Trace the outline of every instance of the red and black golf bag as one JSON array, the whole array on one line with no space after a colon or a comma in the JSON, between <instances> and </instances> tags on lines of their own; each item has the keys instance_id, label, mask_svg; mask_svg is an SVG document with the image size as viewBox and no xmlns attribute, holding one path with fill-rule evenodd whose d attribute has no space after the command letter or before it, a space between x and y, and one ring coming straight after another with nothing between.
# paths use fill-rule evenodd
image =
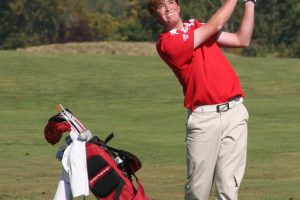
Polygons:
<instances>
[{"instance_id":1,"label":"red and black golf bag","mask_svg":"<svg viewBox=\"0 0 300 200\"><path fill-rule=\"evenodd\" d=\"M113 132L103 141L97 137L93 137L90 131L88 131L84 125L80 122L78 118L74 116L70 110L65 108L59 104L57 106L58 114L50 118L44 130L45 139L52 145L58 143L62 136L63 132L74 130L78 133L78 138L83 141L86 141L86 149L87 169L89 185L91 191L98 200L151 200L145 196L143 185L138 180L135 174L141 167L141 162L136 156L126 151L113 148L106 144L113 138ZM60 150L58 152L56 156L58 160L62 160L64 154L64 150L72 143L72 138L70 141L70 137L66 137L67 144ZM134 185L132 178L135 177L136 183Z\"/></svg>"},{"instance_id":2,"label":"red and black golf bag","mask_svg":"<svg viewBox=\"0 0 300 200\"><path fill-rule=\"evenodd\" d=\"M97 199L102 200L149 200L149 198L145 196L144 189L142 185L138 180L135 174L135 172L141 168L141 163L139 159L135 156L127 151L121 150L116 149L108 146L105 144L113 137L113 133L104 141L100 140L99 138L95 137L89 141L86 145L87 163L89 183L90 189ZM137 189L134 185L132 181L132 177L134 177L137 183Z\"/></svg>"}]
</instances>

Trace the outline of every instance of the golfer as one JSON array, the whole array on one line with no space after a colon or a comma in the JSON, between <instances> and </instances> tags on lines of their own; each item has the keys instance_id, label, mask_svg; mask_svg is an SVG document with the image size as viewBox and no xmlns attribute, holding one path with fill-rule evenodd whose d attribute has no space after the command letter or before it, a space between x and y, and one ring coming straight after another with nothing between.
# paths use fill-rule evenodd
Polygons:
<instances>
[{"instance_id":1,"label":"golfer","mask_svg":"<svg viewBox=\"0 0 300 200\"><path fill-rule=\"evenodd\" d=\"M178 0L148 0L148 8L150 13L161 25L163 29L156 44L158 53L173 71L182 86L184 95L184 105L188 112L186 127L187 165L187 182L185 188L185 200L208 200L213 181L217 184L217 200L237 200L239 188L244 174L246 163L248 111L243 104L244 96L240 81L232 66L221 51L219 47L247 47L251 39L254 23L255 0L243 0L244 12L239 29L236 33L223 32L222 29L229 19L237 5L237 0L224 0L223 4L211 17L206 24L194 19L183 21L180 16L180 6Z\"/></svg>"}]
</instances>

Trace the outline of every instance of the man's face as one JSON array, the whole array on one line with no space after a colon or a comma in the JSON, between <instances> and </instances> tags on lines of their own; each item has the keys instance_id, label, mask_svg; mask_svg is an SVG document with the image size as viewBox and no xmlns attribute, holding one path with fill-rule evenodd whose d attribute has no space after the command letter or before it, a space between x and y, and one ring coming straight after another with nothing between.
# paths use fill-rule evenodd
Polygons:
<instances>
[{"instance_id":1,"label":"man's face","mask_svg":"<svg viewBox=\"0 0 300 200\"><path fill-rule=\"evenodd\" d=\"M163 0L161 4L160 4L156 7L156 11L155 16L159 22L164 28L169 30L177 27L180 22L181 22L180 13L180 8L178 4L177 4L175 0Z\"/></svg>"}]
</instances>

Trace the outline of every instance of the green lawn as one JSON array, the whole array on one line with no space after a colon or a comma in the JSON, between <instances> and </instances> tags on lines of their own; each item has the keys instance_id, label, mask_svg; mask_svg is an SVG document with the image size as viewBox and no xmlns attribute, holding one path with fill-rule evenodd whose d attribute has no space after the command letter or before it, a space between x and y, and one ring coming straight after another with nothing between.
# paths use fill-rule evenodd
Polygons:
<instances>
[{"instance_id":1,"label":"green lawn","mask_svg":"<svg viewBox=\"0 0 300 200\"><path fill-rule=\"evenodd\" d=\"M49 117L56 113L55 106L58 103L70 108L93 133L103 139L111 130L116 134L110 145L126 149L138 155L143 163L143 167L137 174L144 186L147 194L157 200L182 200L185 181L185 124L186 112L183 106L181 88L172 73L158 57L148 56L123 56L78 54L42 54L17 51L0 51L0 157L0 199L25 199L32 200L53 199L61 168L60 164L55 158L56 150L62 143L52 146L47 144L43 137L43 129ZM300 108L300 59L249 58L234 56L228 56L240 77L246 94L246 105L250 113L249 129L248 162L247 169L240 193L240 200L300 200L300 134L299 112ZM94 199L91 195L88 199Z\"/></svg>"}]
</instances>

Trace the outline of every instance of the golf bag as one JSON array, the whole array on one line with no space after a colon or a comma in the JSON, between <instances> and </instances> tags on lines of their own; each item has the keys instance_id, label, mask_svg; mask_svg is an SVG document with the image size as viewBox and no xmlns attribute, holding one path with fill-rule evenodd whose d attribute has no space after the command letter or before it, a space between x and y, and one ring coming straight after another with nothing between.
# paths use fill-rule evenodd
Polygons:
<instances>
[{"instance_id":1,"label":"golf bag","mask_svg":"<svg viewBox=\"0 0 300 200\"><path fill-rule=\"evenodd\" d=\"M145 196L144 189L142 185L138 180L135 174L135 172L141 168L141 163L139 159L135 156L127 151L121 150L116 149L108 146L105 144L114 136L111 133L105 141L103 141L96 137L92 138L86 145L88 176L90 189L94 195L98 200L149 200L149 198ZM136 189L132 181L132 177L134 177L137 183L137 187Z\"/></svg>"},{"instance_id":2,"label":"golf bag","mask_svg":"<svg viewBox=\"0 0 300 200\"><path fill-rule=\"evenodd\" d=\"M86 159L87 174L85 186L88 190L88 184L91 191L98 200L151 200L145 196L144 189L142 185L137 178L135 174L141 167L141 162L136 156L126 151L113 148L106 144L113 138L113 132L103 141L97 137L93 137L91 132L80 122L78 118L73 115L71 111L58 104L57 106L58 114L50 118L45 128L44 132L45 138L49 143L54 144L58 143L62 136L63 132L73 131L77 137L71 138L70 136L65 138L67 144L60 148L56 155L57 159L63 162L65 158L67 164L70 164L67 171L72 173L73 175L76 170L73 171L76 167L80 169L79 162L75 162L79 155L75 148L68 148L69 146L75 144L73 140L75 138L76 141L83 141L80 143L76 142L76 144L81 144L85 145L86 155L83 154ZM71 178L68 176L68 180L63 179L62 187L58 187L57 191L57 199L61 199L67 194L64 192L60 192L66 190L64 182L70 182L71 187L67 190L73 189ZM86 195L85 191L77 195ZM136 184L134 184L132 178L135 177ZM68 149L67 154L65 154L65 149ZM78 180L75 186L78 186ZM86 144L82 142L86 140ZM85 180L79 180L80 182Z\"/></svg>"}]
</instances>

